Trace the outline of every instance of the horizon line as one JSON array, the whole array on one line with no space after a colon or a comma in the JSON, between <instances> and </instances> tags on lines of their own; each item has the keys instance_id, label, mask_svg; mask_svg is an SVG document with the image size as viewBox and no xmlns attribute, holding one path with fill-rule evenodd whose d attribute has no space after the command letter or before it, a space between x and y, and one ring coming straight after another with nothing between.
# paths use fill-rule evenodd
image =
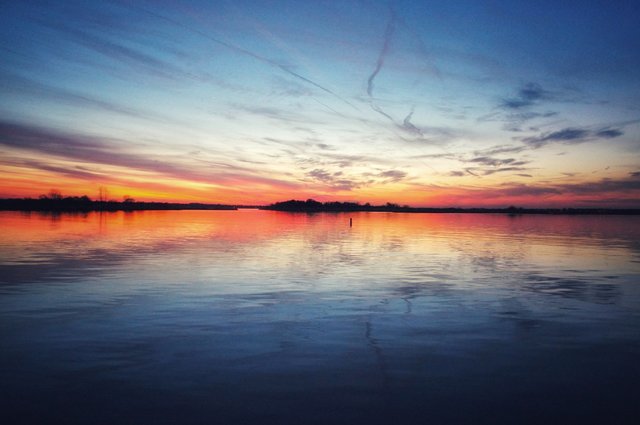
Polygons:
<instances>
[{"instance_id":1,"label":"horizon line","mask_svg":"<svg viewBox=\"0 0 640 425\"><path fill-rule=\"evenodd\" d=\"M86 195L49 198L42 194L39 198L24 197L20 198L0 198L0 209L5 211L12 210L16 211L25 210L19 208L13 209L7 204L16 203L52 203L65 202L69 204L75 202L77 206L76 210L81 211L79 202L90 203L94 205L103 204L120 205L131 209L135 206L149 206L156 205L160 206L225 207L232 207L238 209L261 209L287 211L284 207L288 204L295 203L296 205L287 209L292 212L300 211L321 212L362 212L395 211L400 212L423 211L444 212L453 210L462 212L466 211L507 212L517 213L541 211L611 211L640 212L640 206L634 207L608 206L563 206L559 207L541 206L520 206L516 205L500 206L418 206L388 202L382 204L362 203L358 201L318 201L312 198L304 200L294 199L273 202L268 204L234 203L170 201L147 200L139 201L130 198L123 200L93 200ZM302 207L306 205L310 207L306 209ZM282 208L273 208L278 206L279 204ZM333 206L334 210L329 209Z\"/></svg>"}]
</instances>

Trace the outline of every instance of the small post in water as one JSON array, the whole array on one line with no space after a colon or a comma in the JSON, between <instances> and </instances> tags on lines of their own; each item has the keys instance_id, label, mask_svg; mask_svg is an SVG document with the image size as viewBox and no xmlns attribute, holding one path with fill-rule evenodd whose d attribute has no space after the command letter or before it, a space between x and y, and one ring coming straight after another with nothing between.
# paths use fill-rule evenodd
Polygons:
<instances>
[{"instance_id":1,"label":"small post in water","mask_svg":"<svg viewBox=\"0 0 640 425\"><path fill-rule=\"evenodd\" d=\"M350 227L352 227L352 217L351 219L350 217L349 222Z\"/></svg>"}]
</instances>

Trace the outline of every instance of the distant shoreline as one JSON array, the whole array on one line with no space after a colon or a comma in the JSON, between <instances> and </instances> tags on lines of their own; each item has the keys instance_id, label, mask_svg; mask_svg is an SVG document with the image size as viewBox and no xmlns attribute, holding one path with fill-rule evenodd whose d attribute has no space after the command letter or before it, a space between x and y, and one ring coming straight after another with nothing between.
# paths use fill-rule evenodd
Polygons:
<instances>
[{"instance_id":1,"label":"distant shoreline","mask_svg":"<svg viewBox=\"0 0 640 425\"><path fill-rule=\"evenodd\" d=\"M70 212L119 211L174 210L234 210L250 208L254 209L300 213L334 213L357 212L375 212L447 214L457 213L462 214L506 214L511 216L528 215L640 215L640 209L623 208L521 208L512 206L507 208L460 208L452 207L438 208L401 206L396 204L376 205L342 202L331 202L323 203L313 200L301 201L293 200L275 203L267 206L233 205L194 203L186 203L121 201L94 201L86 197L69 197L56 199L48 198L32 199L28 198L18 199L0 199L0 211Z\"/></svg>"},{"instance_id":2,"label":"distant shoreline","mask_svg":"<svg viewBox=\"0 0 640 425\"><path fill-rule=\"evenodd\" d=\"M519 209L515 211L505 208L412 208L390 209L378 208L355 210L282 210L266 207L259 207L258 209L284 212L301 213L334 213L357 212L381 212L404 213L427 214L504 214L512 216L525 215L640 215L640 209L624 209L580 208L544 209Z\"/></svg>"},{"instance_id":3,"label":"distant shoreline","mask_svg":"<svg viewBox=\"0 0 640 425\"><path fill-rule=\"evenodd\" d=\"M640 215L640 209L587 208L521 208L513 206L506 208L457 208L453 207L437 208L402 206L390 203L378 206L367 204L363 205L358 203L342 202L331 202L323 203L310 199L306 201L290 200L259 208L267 210L311 213L322 212L392 212L415 213L439 213L488 214L505 214L513 216L534 214L545 215Z\"/></svg>"},{"instance_id":4,"label":"distant shoreline","mask_svg":"<svg viewBox=\"0 0 640 425\"><path fill-rule=\"evenodd\" d=\"M69 197L71 198L53 199L0 199L0 211L24 211L57 212L82 212L105 211L134 211L157 210L237 210L238 206L216 204L190 203L148 202L126 201L121 202L117 201L94 201L84 197Z\"/></svg>"}]
</instances>

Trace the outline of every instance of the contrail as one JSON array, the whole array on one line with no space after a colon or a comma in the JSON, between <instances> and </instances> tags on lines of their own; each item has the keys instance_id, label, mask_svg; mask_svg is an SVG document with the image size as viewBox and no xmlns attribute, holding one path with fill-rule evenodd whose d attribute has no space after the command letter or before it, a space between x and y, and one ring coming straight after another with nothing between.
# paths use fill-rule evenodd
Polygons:
<instances>
[{"instance_id":1,"label":"contrail","mask_svg":"<svg viewBox=\"0 0 640 425\"><path fill-rule=\"evenodd\" d=\"M126 7L148 14L199 35L213 42L243 55L251 57L261 62L279 69L284 72L319 89L328 93L357 110L357 107L336 93L312 80L301 75L293 71L286 66L266 57L257 54L253 52L233 44L224 41L212 36L205 32L188 26L176 20L143 8L126 3Z\"/></svg>"},{"instance_id":2,"label":"contrail","mask_svg":"<svg viewBox=\"0 0 640 425\"><path fill-rule=\"evenodd\" d=\"M373 96L374 80L384 64L389 48L392 36L395 30L395 26L396 16L393 10L390 7L390 17L385 30L384 37L384 42L376 63L375 69L370 75L367 81L367 93L369 97L369 102L370 106L373 110L391 121L394 125L398 125L393 118L393 117L388 114L374 102Z\"/></svg>"},{"instance_id":3,"label":"contrail","mask_svg":"<svg viewBox=\"0 0 640 425\"><path fill-rule=\"evenodd\" d=\"M397 125L394 119L388 114L383 110L376 104L372 101L370 103L371 108L376 112L380 114L388 119L395 125Z\"/></svg>"},{"instance_id":4,"label":"contrail","mask_svg":"<svg viewBox=\"0 0 640 425\"><path fill-rule=\"evenodd\" d=\"M367 90L369 97L372 97L373 87L373 83L375 78L380 71L385 62L386 56L388 52L391 39L393 35L395 28L396 15L392 9L390 11L391 15L390 19L387 25L384 36L384 43L376 63L376 67L368 79Z\"/></svg>"},{"instance_id":5,"label":"contrail","mask_svg":"<svg viewBox=\"0 0 640 425\"><path fill-rule=\"evenodd\" d=\"M344 118L344 115L343 115L337 111L326 104L320 101L314 97L310 97L319 104L331 111L337 115Z\"/></svg>"},{"instance_id":6,"label":"contrail","mask_svg":"<svg viewBox=\"0 0 640 425\"><path fill-rule=\"evenodd\" d=\"M374 69L367 81L367 93L369 97L369 104L372 110L388 119L395 127L418 136L420 140L425 138L422 131L411 122L414 111L413 107L402 123L402 124L397 123L394 118L377 105L373 97L374 80L384 65L396 27L397 17L392 7L390 7L390 17L385 30L383 46L380 52ZM393 133L399 138L406 142L412 142L394 131ZM424 161L420 161L426 166L435 172L438 172L434 167ZM402 147L400 150L406 152Z\"/></svg>"},{"instance_id":7,"label":"contrail","mask_svg":"<svg viewBox=\"0 0 640 425\"><path fill-rule=\"evenodd\" d=\"M413 106L410 112L404 119L403 123L402 128L409 132L423 136L423 132L412 123L411 124L411 119L413 115L415 106L414 108Z\"/></svg>"}]
</instances>

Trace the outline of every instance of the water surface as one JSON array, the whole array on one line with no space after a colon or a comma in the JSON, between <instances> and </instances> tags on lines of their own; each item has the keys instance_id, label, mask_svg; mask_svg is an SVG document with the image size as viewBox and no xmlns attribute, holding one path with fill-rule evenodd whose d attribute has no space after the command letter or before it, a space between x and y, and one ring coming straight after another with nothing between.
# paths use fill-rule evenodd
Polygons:
<instances>
[{"instance_id":1,"label":"water surface","mask_svg":"<svg viewBox=\"0 0 640 425\"><path fill-rule=\"evenodd\" d=\"M635 423L640 415L637 399L640 388L640 219L621 216L516 216L472 214L406 214L392 213L300 214L250 210L231 211L154 211L50 215L0 212L0 408L9 423L324 423Z\"/></svg>"}]
</instances>

